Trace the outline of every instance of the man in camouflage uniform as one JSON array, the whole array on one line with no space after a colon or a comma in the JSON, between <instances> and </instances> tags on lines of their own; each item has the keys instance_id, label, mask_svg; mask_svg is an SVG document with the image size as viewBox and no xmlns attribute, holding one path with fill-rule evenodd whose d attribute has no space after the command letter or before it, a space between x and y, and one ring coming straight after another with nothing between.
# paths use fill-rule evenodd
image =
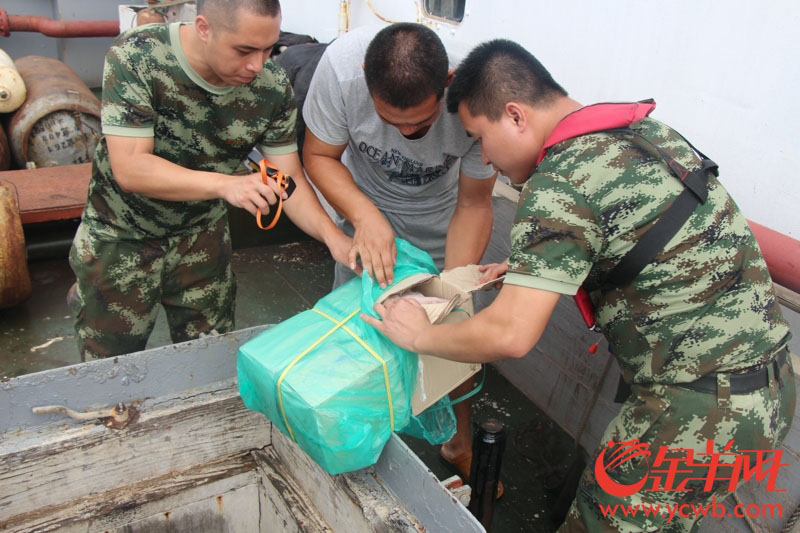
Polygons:
<instances>
[{"instance_id":1,"label":"man in camouflage uniform","mask_svg":"<svg viewBox=\"0 0 800 533\"><path fill-rule=\"evenodd\" d=\"M499 40L480 45L459 66L448 96L448 110L458 113L468 133L481 140L483 156L515 183L524 184L512 232L512 253L506 264L485 266L486 280L507 271L503 286L494 303L473 318L458 324L431 326L417 304L405 300L376 308L383 320L364 318L404 348L457 360L482 362L526 355L537 342L561 294L574 295L582 285L591 291L597 322L633 391L605 434L585 473L562 531L681 531L695 529L699 521L691 512L669 515L664 506L721 501L730 491L731 468L709 474L709 468L678 461L678 476L660 491L644 490L643 479L651 490L658 452L665 448L693 450L697 462L708 463L707 441L714 440L712 452L728 463L743 455L755 466L756 453L743 450L774 450L786 435L795 407L794 380L786 346L791 334L777 303L765 262L743 216L713 173L708 172L707 200L697 206L669 243L627 285L608 286L608 274L665 212L684 188L649 142L659 146L687 170L700 167L699 159L680 134L647 116L656 105L652 102L583 106L568 96L536 59L514 42ZM608 468L607 443L633 443L651 453L624 461L616 468ZM662 512L651 516L604 515L601 506L662 504ZM627 127L643 136L646 142L629 132L607 131ZM685 481L687 491L676 490Z\"/></svg>"},{"instance_id":2,"label":"man in camouflage uniform","mask_svg":"<svg viewBox=\"0 0 800 533\"><path fill-rule=\"evenodd\" d=\"M282 191L273 183L265 186L259 174L233 175L255 145L284 173L293 176L297 188L284 207L287 214L301 229L328 244L335 258L346 261L351 240L334 226L304 178L295 143L296 108L291 88L282 69L267 59L279 35L281 14L278 0L200 0L195 24L146 25L120 35L106 55L102 103L103 135L94 158L88 200L70 254L70 263L78 279L75 297L76 329L80 351L88 357L106 357L144 349L161 303L165 308L173 342L180 342L214 331L221 333L233 329L235 282L231 266L231 247L225 201L255 214L258 208L266 213Z\"/></svg>"}]
</instances>

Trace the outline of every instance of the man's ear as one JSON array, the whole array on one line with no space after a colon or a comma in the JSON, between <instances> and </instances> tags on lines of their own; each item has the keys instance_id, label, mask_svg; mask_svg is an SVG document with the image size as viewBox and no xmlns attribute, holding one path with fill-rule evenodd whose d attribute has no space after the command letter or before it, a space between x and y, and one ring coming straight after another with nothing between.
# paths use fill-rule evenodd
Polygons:
<instances>
[{"instance_id":1,"label":"man's ear","mask_svg":"<svg viewBox=\"0 0 800 533\"><path fill-rule=\"evenodd\" d=\"M210 24L207 19L204 15L198 15L195 20L195 28L199 37L203 42L207 42L209 40L211 32L211 28Z\"/></svg>"},{"instance_id":2,"label":"man's ear","mask_svg":"<svg viewBox=\"0 0 800 533\"><path fill-rule=\"evenodd\" d=\"M454 74L456 70L451 68L448 72L447 75L446 80L445 87L449 87L453 79Z\"/></svg>"},{"instance_id":3,"label":"man's ear","mask_svg":"<svg viewBox=\"0 0 800 533\"><path fill-rule=\"evenodd\" d=\"M527 115L524 109L517 102L507 102L504 108L505 115L513 122L515 126L521 130L525 129L527 125Z\"/></svg>"}]
</instances>

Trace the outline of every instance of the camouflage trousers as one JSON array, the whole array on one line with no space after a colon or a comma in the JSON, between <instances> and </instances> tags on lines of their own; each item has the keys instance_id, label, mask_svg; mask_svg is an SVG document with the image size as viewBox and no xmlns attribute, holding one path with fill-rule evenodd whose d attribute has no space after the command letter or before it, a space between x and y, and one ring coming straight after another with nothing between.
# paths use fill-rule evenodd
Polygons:
<instances>
[{"instance_id":1,"label":"camouflage trousers","mask_svg":"<svg viewBox=\"0 0 800 533\"><path fill-rule=\"evenodd\" d=\"M100 239L83 223L79 226L70 251L69 262L77 278L77 291L73 309L79 349L87 358L101 358L143 350L156 322L159 304L163 305L173 342L182 342L213 331L224 333L234 328L234 300L236 285L231 265L232 251L227 219L223 217L213 226L189 235L150 240L132 240L110 241Z\"/></svg>"},{"instance_id":2,"label":"camouflage trousers","mask_svg":"<svg viewBox=\"0 0 800 533\"><path fill-rule=\"evenodd\" d=\"M718 376L718 395L665 385L632 386L633 393L607 428L599 446L583 474L574 500L560 532L619 532L662 531L671 532L696 531L703 516L708 520L729 515L721 501L731 493L731 482L742 481L742 472L737 473L731 466L737 461L748 460L751 467L757 464L758 450L775 450L788 432L795 408L795 384L789 356L777 375L770 370L770 386L747 394L726 394ZM637 440L636 449L648 453L631 454L614 469L610 465L621 445ZM713 471L708 465L716 456L723 465ZM632 495L624 494L643 481L643 485ZM623 485L631 488L624 492L615 488ZM775 459L774 452L761 457ZM609 468L596 469L598 463ZM709 450L709 441L713 441L713 450ZM658 452L668 450L663 457Z\"/></svg>"}]
</instances>

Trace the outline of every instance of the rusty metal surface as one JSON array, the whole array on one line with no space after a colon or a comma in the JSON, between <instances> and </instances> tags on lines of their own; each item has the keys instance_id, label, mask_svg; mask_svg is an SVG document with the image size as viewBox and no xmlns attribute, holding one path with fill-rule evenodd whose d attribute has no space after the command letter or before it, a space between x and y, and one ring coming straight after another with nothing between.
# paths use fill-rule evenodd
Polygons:
<instances>
[{"instance_id":1,"label":"rusty metal surface","mask_svg":"<svg viewBox=\"0 0 800 533\"><path fill-rule=\"evenodd\" d=\"M28 136L28 146L25 160L34 162L37 168L78 164L92 161L94 151L100 136L101 127L99 118L91 115L74 111L62 110L57 110L38 120L33 126Z\"/></svg>"},{"instance_id":2,"label":"rusty metal surface","mask_svg":"<svg viewBox=\"0 0 800 533\"><path fill-rule=\"evenodd\" d=\"M35 414L61 414L80 421L91 421L100 422L107 427L113 429L122 429L135 422L139 416L139 412L137 408L139 401L135 401L129 406L119 401L115 407L101 409L96 411L79 412L62 405L54 405L33 407L31 411Z\"/></svg>"},{"instance_id":3,"label":"rusty metal surface","mask_svg":"<svg viewBox=\"0 0 800 533\"><path fill-rule=\"evenodd\" d=\"M120 33L119 21L114 20L98 21L68 21L56 20L42 16L28 15L8 15L5 9L0 9L0 34L8 37L12 31L37 32L50 37L91 37L116 36Z\"/></svg>"},{"instance_id":4,"label":"rusty metal surface","mask_svg":"<svg viewBox=\"0 0 800 533\"><path fill-rule=\"evenodd\" d=\"M4 129L0 125L0 171L4 171L8 169L10 165L10 149L6 135Z\"/></svg>"},{"instance_id":5,"label":"rusty metal surface","mask_svg":"<svg viewBox=\"0 0 800 533\"><path fill-rule=\"evenodd\" d=\"M37 146L36 152L42 156L41 161L32 160L38 166L54 166L48 163L47 150L51 150L51 154L65 150L73 153L71 164L89 162L100 135L100 102L86 85L69 66L55 59L39 56L26 56L17 60L15 64L27 87L28 95L25 103L14 113L8 126L9 143L16 164L22 169L30 159L30 149L33 135L38 132L40 136L35 142ZM41 132L45 132L45 138L41 137Z\"/></svg>"},{"instance_id":6,"label":"rusty metal surface","mask_svg":"<svg viewBox=\"0 0 800 533\"><path fill-rule=\"evenodd\" d=\"M5 9L0 9L0 34L6 37L10 36L10 27L9 18L7 13Z\"/></svg>"},{"instance_id":7,"label":"rusty metal surface","mask_svg":"<svg viewBox=\"0 0 800 533\"><path fill-rule=\"evenodd\" d=\"M28 271L24 236L19 214L16 190L14 186L8 182L0 181L0 241L1 245L0 250L0 309L14 306L24 301L30 297L32 291L31 282Z\"/></svg>"},{"instance_id":8,"label":"rusty metal surface","mask_svg":"<svg viewBox=\"0 0 800 533\"><path fill-rule=\"evenodd\" d=\"M91 171L91 163L36 169L0 172L0 179L15 185L19 202L19 214L22 224L29 224L49 221L70 219L80 217L87 198Z\"/></svg>"}]
</instances>

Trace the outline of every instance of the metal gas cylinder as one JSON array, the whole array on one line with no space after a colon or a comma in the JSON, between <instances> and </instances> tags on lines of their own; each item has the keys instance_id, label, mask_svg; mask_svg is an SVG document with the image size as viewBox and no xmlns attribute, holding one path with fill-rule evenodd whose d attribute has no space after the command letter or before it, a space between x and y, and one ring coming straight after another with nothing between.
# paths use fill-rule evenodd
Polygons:
<instances>
[{"instance_id":1,"label":"metal gas cylinder","mask_svg":"<svg viewBox=\"0 0 800 533\"><path fill-rule=\"evenodd\" d=\"M4 129L0 125L0 171L8 170L10 163L10 150L7 139Z\"/></svg>"},{"instance_id":2,"label":"metal gas cylinder","mask_svg":"<svg viewBox=\"0 0 800 533\"><path fill-rule=\"evenodd\" d=\"M26 96L26 89L25 84L16 67L14 61L0 48L0 113L9 113L18 109L24 103Z\"/></svg>"},{"instance_id":3,"label":"metal gas cylinder","mask_svg":"<svg viewBox=\"0 0 800 533\"><path fill-rule=\"evenodd\" d=\"M31 295L32 288L27 266L27 259L24 235L20 218L16 187L7 181L0 181L0 309L11 307L23 302Z\"/></svg>"},{"instance_id":4,"label":"metal gas cylinder","mask_svg":"<svg viewBox=\"0 0 800 533\"><path fill-rule=\"evenodd\" d=\"M38 56L26 56L16 61L16 66L27 87L28 96L24 104L13 115L8 127L8 137L14 160L20 168L57 166L90 162L101 134L100 121L100 102L71 68L56 59Z\"/></svg>"}]
</instances>

